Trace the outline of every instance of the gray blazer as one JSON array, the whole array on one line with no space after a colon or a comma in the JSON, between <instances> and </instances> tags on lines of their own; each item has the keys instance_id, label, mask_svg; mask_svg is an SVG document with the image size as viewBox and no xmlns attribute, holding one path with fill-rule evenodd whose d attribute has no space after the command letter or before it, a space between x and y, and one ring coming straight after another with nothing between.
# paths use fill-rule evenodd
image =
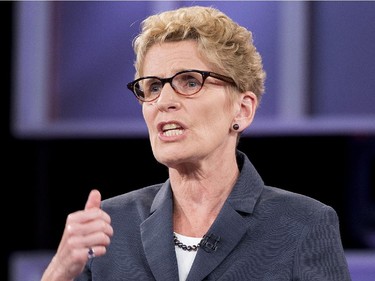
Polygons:
<instances>
[{"instance_id":1,"label":"gray blazer","mask_svg":"<svg viewBox=\"0 0 375 281\"><path fill-rule=\"evenodd\" d=\"M265 185L246 155L238 150L237 159L240 170L240 175L230 195L208 233L211 237L206 244L199 248L190 272L186 281L209 280L273 280L277 281L288 280L346 281L351 280L341 241L337 214L331 207L309 197ZM168 179L164 184L159 184L147 187L102 201L102 208L111 216L114 233L106 255L89 260L84 271L76 280L112 281L119 280L134 280L138 281L155 280L163 281L178 280L178 272L173 235L172 213L173 205L170 183Z\"/></svg>"}]
</instances>

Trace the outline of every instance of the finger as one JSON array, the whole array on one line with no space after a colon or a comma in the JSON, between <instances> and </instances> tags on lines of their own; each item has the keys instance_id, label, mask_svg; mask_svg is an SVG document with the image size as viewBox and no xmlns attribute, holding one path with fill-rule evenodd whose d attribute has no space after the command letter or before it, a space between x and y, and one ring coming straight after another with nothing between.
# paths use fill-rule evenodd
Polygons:
<instances>
[{"instance_id":1,"label":"finger","mask_svg":"<svg viewBox=\"0 0 375 281\"><path fill-rule=\"evenodd\" d=\"M100 208L101 200L101 195L99 191L95 189L93 190L91 190L90 195L89 193L88 199L85 205L85 210L93 208Z\"/></svg>"},{"instance_id":2,"label":"finger","mask_svg":"<svg viewBox=\"0 0 375 281\"><path fill-rule=\"evenodd\" d=\"M89 247L86 249L81 249L83 250L78 253L83 256L86 255L87 255L87 259L90 259L101 256L105 254L106 254L107 250L108 249L104 246L92 246L94 247Z\"/></svg>"}]
</instances>

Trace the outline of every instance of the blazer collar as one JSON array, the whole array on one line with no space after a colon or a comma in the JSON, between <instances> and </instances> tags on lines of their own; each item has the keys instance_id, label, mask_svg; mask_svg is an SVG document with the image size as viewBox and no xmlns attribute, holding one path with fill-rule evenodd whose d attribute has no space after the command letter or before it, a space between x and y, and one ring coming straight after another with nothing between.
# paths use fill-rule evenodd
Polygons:
<instances>
[{"instance_id":1,"label":"blazer collar","mask_svg":"<svg viewBox=\"0 0 375 281\"><path fill-rule=\"evenodd\" d=\"M245 154L238 150L237 151L237 162L239 167L240 173L238 178L226 202L231 205L235 210L239 212L252 213L254 209L256 203L262 191L263 191L264 183L262 179L249 159Z\"/></svg>"}]
</instances>

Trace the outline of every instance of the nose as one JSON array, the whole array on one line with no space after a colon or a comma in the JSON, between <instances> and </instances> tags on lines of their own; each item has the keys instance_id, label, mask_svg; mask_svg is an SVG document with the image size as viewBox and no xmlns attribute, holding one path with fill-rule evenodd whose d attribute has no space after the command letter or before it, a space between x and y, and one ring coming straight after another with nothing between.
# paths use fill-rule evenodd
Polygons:
<instances>
[{"instance_id":1,"label":"nose","mask_svg":"<svg viewBox=\"0 0 375 281\"><path fill-rule=\"evenodd\" d=\"M177 94L172 86L171 82L169 81L165 83L162 88L160 94L158 98L159 102L162 98L162 100L166 99L170 100L168 99L174 98Z\"/></svg>"},{"instance_id":2,"label":"nose","mask_svg":"<svg viewBox=\"0 0 375 281\"><path fill-rule=\"evenodd\" d=\"M164 85L157 100L156 101L156 105L158 106L159 110L164 110L164 111L178 108L179 106L178 95L175 91L172 86L169 82L168 82L164 84Z\"/></svg>"}]
</instances>

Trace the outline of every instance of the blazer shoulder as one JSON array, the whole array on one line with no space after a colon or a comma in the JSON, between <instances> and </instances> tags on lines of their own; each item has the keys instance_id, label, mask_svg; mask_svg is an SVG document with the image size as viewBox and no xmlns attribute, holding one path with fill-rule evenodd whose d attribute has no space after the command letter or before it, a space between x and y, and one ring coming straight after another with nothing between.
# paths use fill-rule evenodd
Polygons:
<instances>
[{"instance_id":1,"label":"blazer shoulder","mask_svg":"<svg viewBox=\"0 0 375 281\"><path fill-rule=\"evenodd\" d=\"M327 216L334 220L337 220L337 214L334 208L318 200L308 196L299 193L293 192L275 187L265 186L264 190L261 196L261 201L264 206L274 206L276 211L285 216L294 217L299 220L307 221L316 220L327 219Z\"/></svg>"},{"instance_id":2,"label":"blazer shoulder","mask_svg":"<svg viewBox=\"0 0 375 281\"><path fill-rule=\"evenodd\" d=\"M156 195L160 189L163 183L148 186L138 189L134 190L112 197L102 200L102 209L115 209L122 208L126 206L134 205L151 206L152 203Z\"/></svg>"}]
</instances>

